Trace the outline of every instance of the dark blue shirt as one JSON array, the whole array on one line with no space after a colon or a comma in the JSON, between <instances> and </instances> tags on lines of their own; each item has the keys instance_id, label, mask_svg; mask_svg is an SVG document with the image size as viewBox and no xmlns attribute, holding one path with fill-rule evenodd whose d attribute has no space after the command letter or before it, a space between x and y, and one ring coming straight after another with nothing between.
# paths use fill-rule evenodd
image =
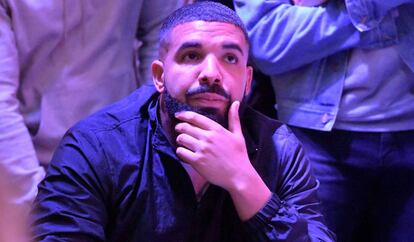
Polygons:
<instances>
[{"instance_id":1,"label":"dark blue shirt","mask_svg":"<svg viewBox=\"0 0 414 242\"><path fill-rule=\"evenodd\" d=\"M46 177L40 185L33 213L33 227L36 241L175 241L232 241L331 241L334 235L323 225L316 193L318 183L311 174L308 162L298 141L286 126L265 117L246 107L241 109L241 120L250 160L266 184L273 193L272 197L261 211L248 221L242 222L239 218L228 192L211 184L198 202L191 180L167 139L157 118L158 96L153 87L143 87L121 101L82 121L68 131L56 152L48 169Z\"/></svg>"}]
</instances>

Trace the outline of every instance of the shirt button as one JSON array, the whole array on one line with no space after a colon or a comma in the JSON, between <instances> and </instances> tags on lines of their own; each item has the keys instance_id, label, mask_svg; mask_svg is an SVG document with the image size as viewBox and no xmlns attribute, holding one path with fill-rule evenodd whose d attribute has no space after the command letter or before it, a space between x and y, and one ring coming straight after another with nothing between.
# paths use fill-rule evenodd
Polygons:
<instances>
[{"instance_id":1,"label":"shirt button","mask_svg":"<svg viewBox=\"0 0 414 242\"><path fill-rule=\"evenodd\" d=\"M322 116L321 121L324 125L325 124L329 121L329 115L326 113Z\"/></svg>"}]
</instances>

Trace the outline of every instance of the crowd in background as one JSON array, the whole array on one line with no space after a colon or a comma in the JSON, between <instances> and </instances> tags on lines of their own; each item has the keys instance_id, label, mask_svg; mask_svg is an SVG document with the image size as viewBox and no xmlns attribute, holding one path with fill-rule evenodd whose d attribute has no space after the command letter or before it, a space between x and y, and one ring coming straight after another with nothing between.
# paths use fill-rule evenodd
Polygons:
<instances>
[{"instance_id":1,"label":"crowd in background","mask_svg":"<svg viewBox=\"0 0 414 242\"><path fill-rule=\"evenodd\" d=\"M97 1L47 1L5 0L0 3L0 172L5 189L1 197L11 212L16 211L19 216L28 212L37 192L37 184L43 179L45 171L54 151L67 129L83 118L111 103L124 97L141 85L151 83L150 64L158 55L158 32L164 18L187 2L181 0ZM14 232L8 228L13 226L7 221L13 221L2 215L0 220L6 220L0 223L0 234Z\"/></svg>"}]
</instances>

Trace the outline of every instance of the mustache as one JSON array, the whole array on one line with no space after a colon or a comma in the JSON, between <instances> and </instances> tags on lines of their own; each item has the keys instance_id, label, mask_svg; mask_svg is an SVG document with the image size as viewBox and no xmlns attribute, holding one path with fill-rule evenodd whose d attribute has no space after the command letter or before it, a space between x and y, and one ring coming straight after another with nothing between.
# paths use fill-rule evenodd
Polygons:
<instances>
[{"instance_id":1,"label":"mustache","mask_svg":"<svg viewBox=\"0 0 414 242\"><path fill-rule=\"evenodd\" d=\"M217 85L202 85L198 87L187 91L185 95L187 96L185 97L190 97L197 94L206 93L214 93L220 95L229 100L230 100L230 94L224 90L221 86Z\"/></svg>"}]
</instances>

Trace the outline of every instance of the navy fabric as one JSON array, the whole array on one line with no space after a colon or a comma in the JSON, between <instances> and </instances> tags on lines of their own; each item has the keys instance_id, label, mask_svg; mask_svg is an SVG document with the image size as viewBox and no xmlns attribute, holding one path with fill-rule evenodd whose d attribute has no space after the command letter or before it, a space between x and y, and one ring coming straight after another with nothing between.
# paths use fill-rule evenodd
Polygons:
<instances>
[{"instance_id":1,"label":"navy fabric","mask_svg":"<svg viewBox=\"0 0 414 242\"><path fill-rule=\"evenodd\" d=\"M378 133L370 132L354 132L335 130L330 132L314 131L307 129L291 127L293 131L301 141L311 161L315 175L321 183L318 193L322 203L326 222L329 228L337 232L339 241L412 241L414 237L414 190L414 131Z\"/></svg>"},{"instance_id":2,"label":"navy fabric","mask_svg":"<svg viewBox=\"0 0 414 242\"><path fill-rule=\"evenodd\" d=\"M158 96L153 87L144 87L119 102L79 123L67 133L56 152L47 172L45 180L40 184L33 214L33 225L35 240L40 241L216 241L331 241L333 236L323 223L316 194L318 183L311 174L309 164L298 141L286 126L265 117L246 107L241 108L241 121L250 159L256 170L273 193L272 197L261 211L248 221L242 222L238 217L228 192L211 184L199 202L198 202L190 179L167 139L157 119Z\"/></svg>"}]
</instances>

